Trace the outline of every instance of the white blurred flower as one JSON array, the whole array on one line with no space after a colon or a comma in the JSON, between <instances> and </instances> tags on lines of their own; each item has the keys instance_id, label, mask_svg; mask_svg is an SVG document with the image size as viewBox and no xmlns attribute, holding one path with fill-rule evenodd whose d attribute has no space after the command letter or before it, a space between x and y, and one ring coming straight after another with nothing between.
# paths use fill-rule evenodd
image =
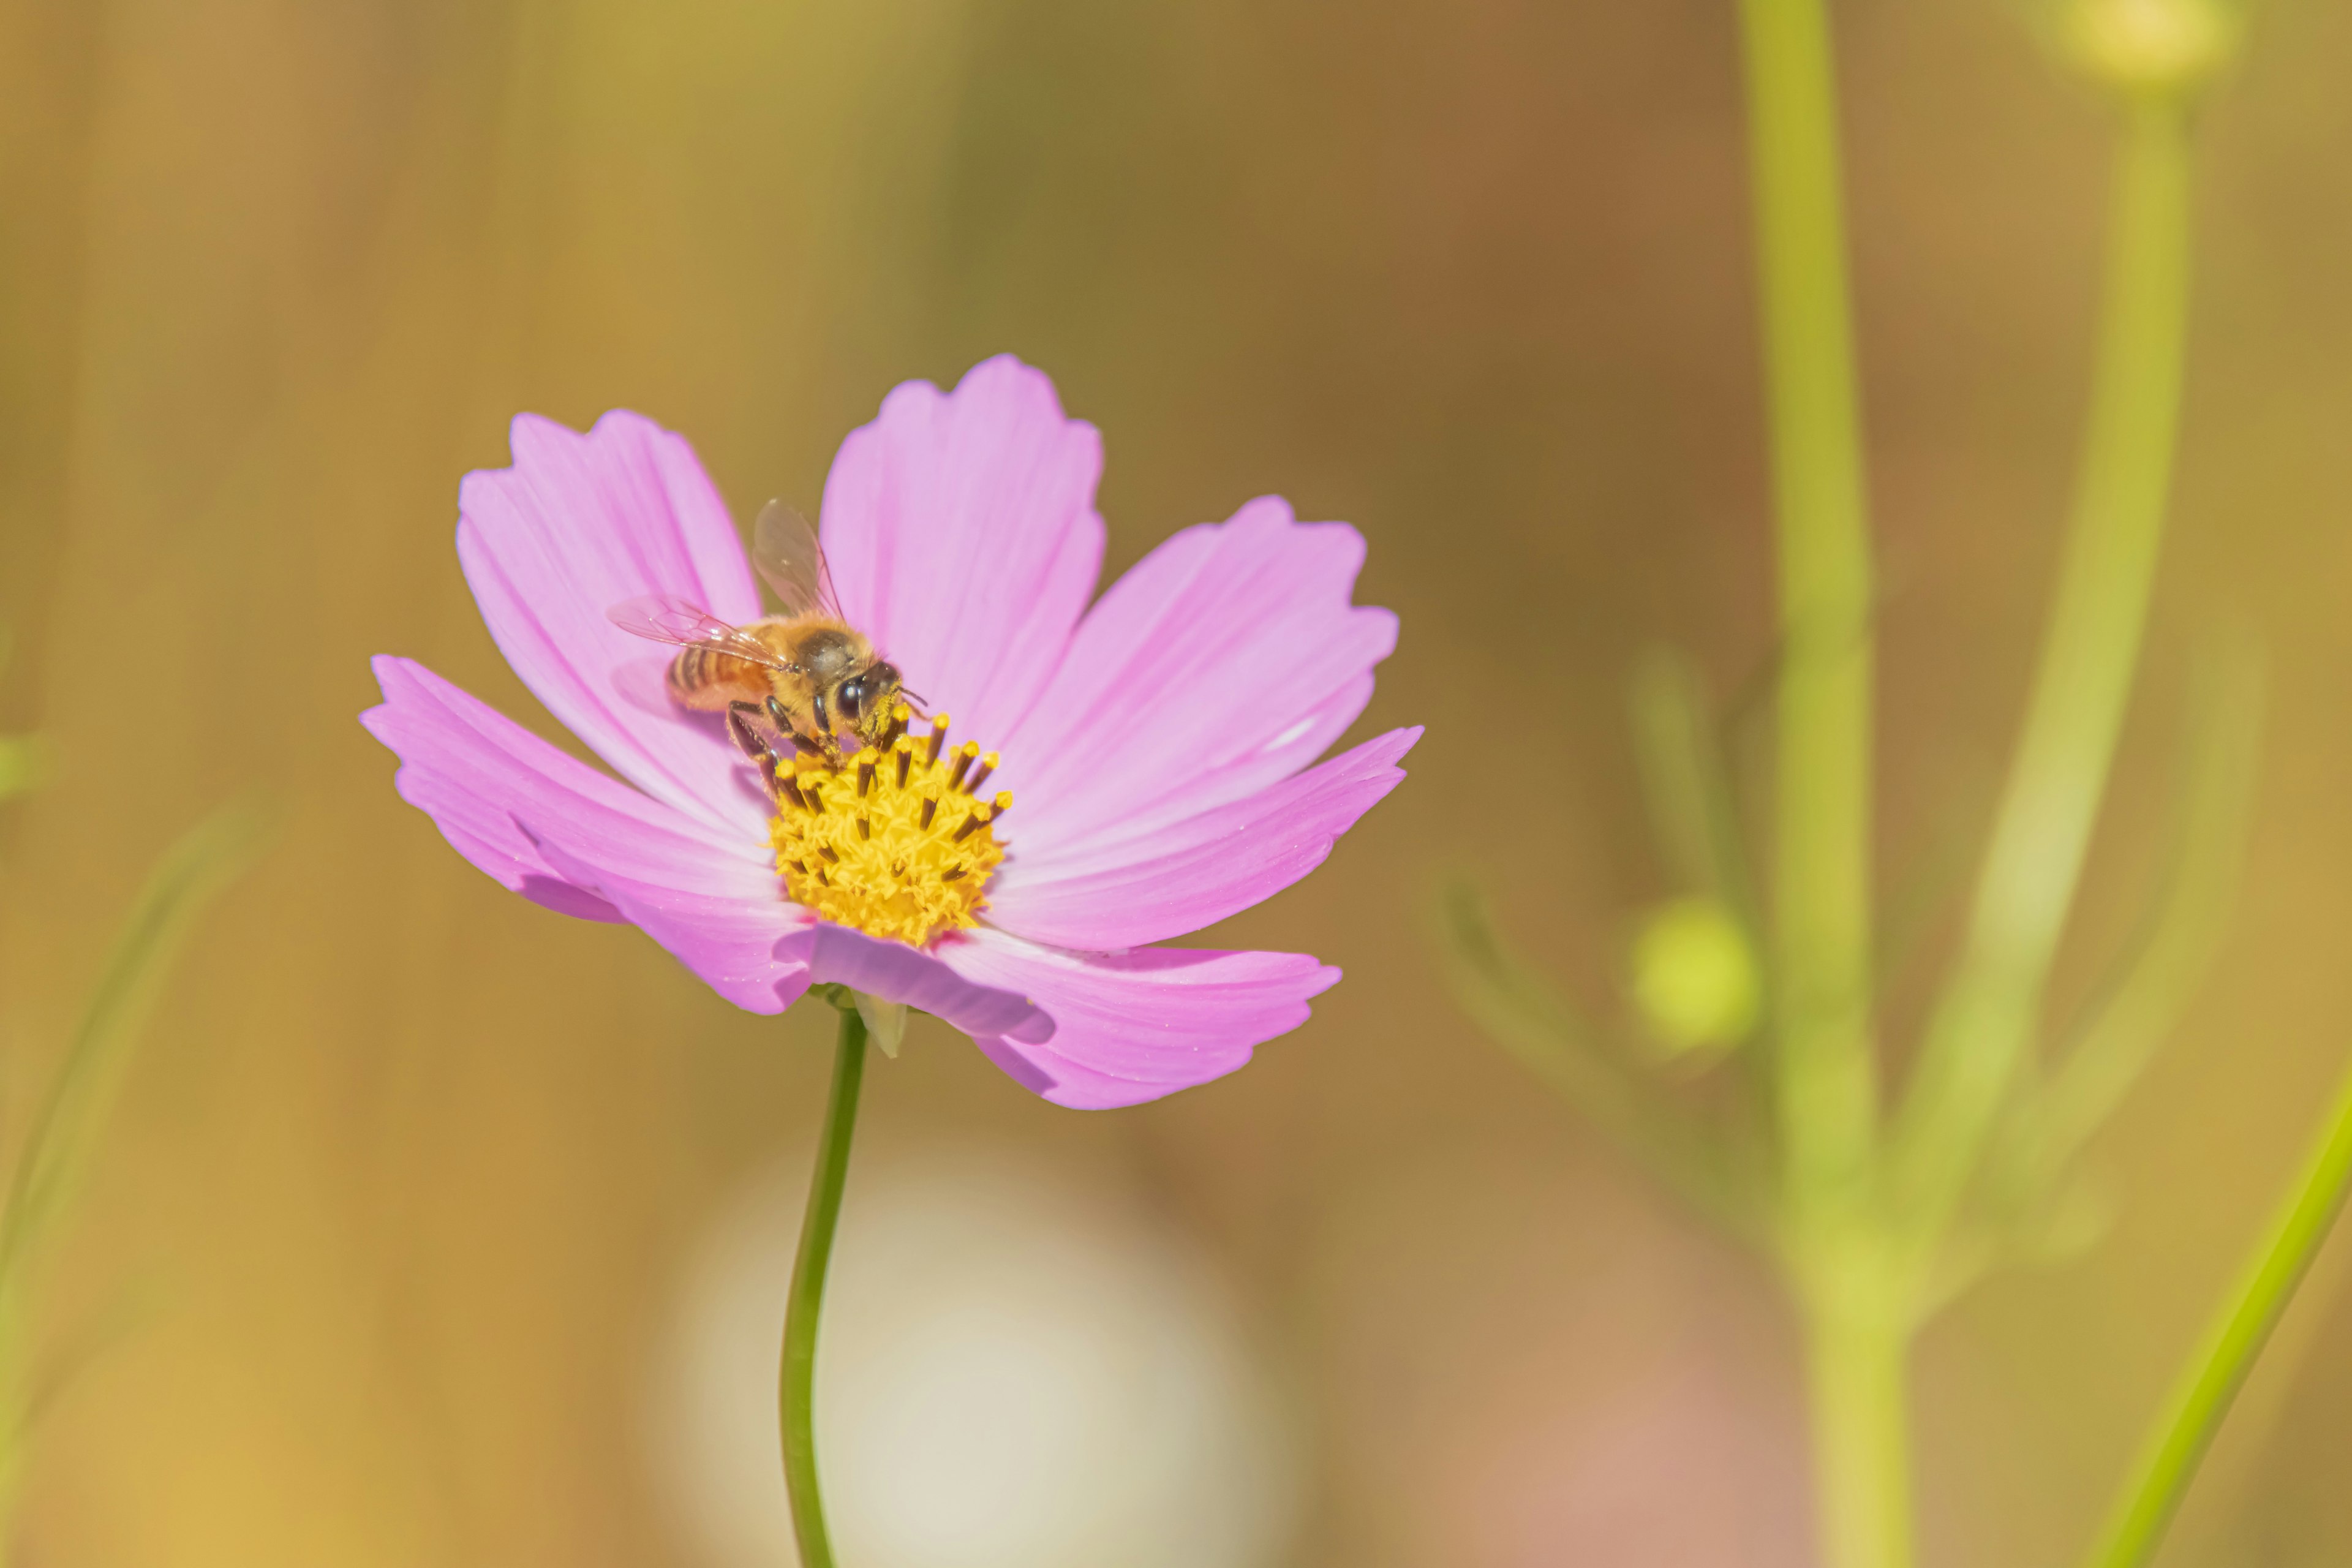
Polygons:
<instances>
[{"instance_id":1,"label":"white blurred flower","mask_svg":"<svg viewBox=\"0 0 2352 1568\"><path fill-rule=\"evenodd\" d=\"M1234 1323L1204 1270L1131 1203L1002 1152L949 1149L902 1161L867 1153L851 1180L821 1342L816 1389L818 1456L833 1533L842 1561L873 1568L1250 1568L1277 1557L1292 1515L1291 1466ZM795 1156L743 1189L715 1223L688 1268L655 1394L655 1464L709 1568L770 1568L793 1557L776 1426L775 1362L808 1162Z\"/></svg>"}]
</instances>

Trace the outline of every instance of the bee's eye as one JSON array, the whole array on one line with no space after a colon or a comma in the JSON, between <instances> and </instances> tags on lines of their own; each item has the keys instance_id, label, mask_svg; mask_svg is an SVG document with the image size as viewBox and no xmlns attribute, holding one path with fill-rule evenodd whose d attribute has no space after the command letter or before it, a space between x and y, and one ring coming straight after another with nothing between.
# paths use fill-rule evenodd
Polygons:
<instances>
[{"instance_id":1,"label":"bee's eye","mask_svg":"<svg viewBox=\"0 0 2352 1568\"><path fill-rule=\"evenodd\" d=\"M853 679L841 684L836 689L836 703L838 710L843 716L853 721L858 718L864 696L863 679Z\"/></svg>"}]
</instances>

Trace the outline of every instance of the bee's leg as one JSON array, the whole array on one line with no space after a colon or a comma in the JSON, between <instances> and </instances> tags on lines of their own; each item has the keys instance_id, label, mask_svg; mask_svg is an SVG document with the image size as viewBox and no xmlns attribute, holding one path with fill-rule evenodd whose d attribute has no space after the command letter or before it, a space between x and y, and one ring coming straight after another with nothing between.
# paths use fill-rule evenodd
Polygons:
<instances>
[{"instance_id":1,"label":"bee's leg","mask_svg":"<svg viewBox=\"0 0 2352 1568\"><path fill-rule=\"evenodd\" d=\"M824 748L805 734L793 721L791 712L778 697L772 694L763 701L765 713L781 736L789 741L795 749L811 755L824 755Z\"/></svg>"},{"instance_id":2,"label":"bee's leg","mask_svg":"<svg viewBox=\"0 0 2352 1568\"><path fill-rule=\"evenodd\" d=\"M816 689L811 693L815 739L829 763L837 768L843 764L837 739L835 734L824 692Z\"/></svg>"},{"instance_id":3,"label":"bee's leg","mask_svg":"<svg viewBox=\"0 0 2352 1568\"><path fill-rule=\"evenodd\" d=\"M752 762L764 765L772 749L752 723L761 711L759 706L748 701L738 700L729 703L726 722L730 741Z\"/></svg>"}]
</instances>

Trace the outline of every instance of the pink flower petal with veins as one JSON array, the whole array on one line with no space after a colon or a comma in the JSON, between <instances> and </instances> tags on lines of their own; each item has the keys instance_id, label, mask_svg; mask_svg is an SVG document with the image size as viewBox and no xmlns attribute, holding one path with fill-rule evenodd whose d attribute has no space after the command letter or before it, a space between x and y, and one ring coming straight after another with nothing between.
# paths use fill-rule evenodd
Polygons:
<instances>
[{"instance_id":1,"label":"pink flower petal with veins","mask_svg":"<svg viewBox=\"0 0 2352 1568\"><path fill-rule=\"evenodd\" d=\"M991 923L1034 941L1088 950L1129 948L1183 935L1259 903L1321 865L1339 837L1404 776L1397 763L1423 732L1417 728L1390 731L1315 768L1208 813L1102 840L1043 869L1010 860L991 889Z\"/></svg>"},{"instance_id":2,"label":"pink flower petal with veins","mask_svg":"<svg viewBox=\"0 0 2352 1568\"><path fill-rule=\"evenodd\" d=\"M1089 608L1104 543L1094 499L1101 447L1092 426L1066 417L1045 376L1003 356L974 368L951 394L910 382L845 442L824 490L822 534L844 612L958 732L1002 753L996 786L1015 790L1021 810L978 928L943 932L921 949L828 922L791 901L767 838L772 805L713 716L677 710L663 687L668 651L612 626L606 608L652 593L679 597L736 624L761 615L758 591L728 511L683 439L631 413L610 413L584 436L528 415L515 421L513 467L468 476L460 491L459 557L496 642L531 690L626 783L582 764L408 659L376 660L385 700L362 721L402 759L396 784L464 857L505 886L562 913L639 926L728 1000L757 1012L779 1012L813 984L838 984L930 1012L967 1034L1015 1079L1060 1104L1130 1105L1220 1077L1298 1023L1339 973L1303 954L1152 948L1262 900L1319 865L1343 833L1397 783L1419 729L1394 731L1310 767L1360 714L1397 632L1392 615L1350 603L1364 543L1346 524L1298 522L1276 497L1171 537Z\"/></svg>"},{"instance_id":3,"label":"pink flower petal with veins","mask_svg":"<svg viewBox=\"0 0 2352 1568\"><path fill-rule=\"evenodd\" d=\"M1224 1075L1247 1063L1255 1044L1290 1031L1309 1016L1308 999L1338 982L1340 972L1303 954L1154 948L1118 955L1087 954L1026 942L1002 933L982 931L960 934L949 959L969 974L1027 993L1055 1018L1055 1034L1042 1044L984 1036L975 1041L999 1066L1047 1100L1080 1110L1134 1105Z\"/></svg>"},{"instance_id":4,"label":"pink flower petal with veins","mask_svg":"<svg viewBox=\"0 0 2352 1568\"><path fill-rule=\"evenodd\" d=\"M905 672L910 687L991 748L1007 737L1061 665L1098 577L1106 528L1093 508L1102 448L1093 426L1065 418L1049 378L1007 355L974 366L951 395L919 381L903 384L886 397L877 419L852 433L840 448L824 488L821 538L845 615Z\"/></svg>"},{"instance_id":5,"label":"pink flower petal with veins","mask_svg":"<svg viewBox=\"0 0 2352 1568\"><path fill-rule=\"evenodd\" d=\"M1002 1036L1026 1043L1042 1043L1054 1036L1057 1021L1020 990L1004 988L974 977L948 953L936 954L829 923L817 923L810 934L810 964L818 981L840 984L930 1013L975 1037Z\"/></svg>"},{"instance_id":6,"label":"pink flower petal with veins","mask_svg":"<svg viewBox=\"0 0 2352 1568\"><path fill-rule=\"evenodd\" d=\"M1324 752L1360 713L1372 690L1371 668L1394 648L1397 617L1384 609L1352 606L1349 594L1365 552L1361 536L1346 523L1297 523L1286 502L1270 496L1247 503L1227 523L1197 525L1171 537L1111 586L1087 616L1046 693L1017 731L982 742L1003 747L1006 782L1022 802L1024 861L1061 860L1105 834L1121 836L1218 807L1292 776Z\"/></svg>"},{"instance_id":7,"label":"pink flower petal with veins","mask_svg":"<svg viewBox=\"0 0 2352 1568\"><path fill-rule=\"evenodd\" d=\"M648 594L677 595L732 623L754 620L762 613L758 591L728 511L684 439L632 413L615 410L583 436L531 415L513 421L514 467L469 474L460 488L458 556L493 638L522 680L559 720L620 774L652 796L724 829L758 835L767 811L755 795L741 789L741 763L713 723L684 721L662 689L667 652L612 625L609 606Z\"/></svg>"},{"instance_id":8,"label":"pink flower petal with veins","mask_svg":"<svg viewBox=\"0 0 2352 1568\"><path fill-rule=\"evenodd\" d=\"M779 878L762 847L712 832L697 820L585 766L413 661L381 656L373 662L386 701L362 715L362 724L403 758L396 783L403 797L427 812L458 852L501 883L562 912L637 924L730 1001L755 1011L779 1013L809 984L805 954L778 954L779 945L813 923L808 912L782 900Z\"/></svg>"},{"instance_id":9,"label":"pink flower petal with veins","mask_svg":"<svg viewBox=\"0 0 2352 1568\"><path fill-rule=\"evenodd\" d=\"M723 997L748 1011L778 1014L802 996L814 980L808 952L815 921L804 910L782 900L772 888L763 896L723 884L679 887L651 881L585 859L552 828L542 824L541 853L572 881L590 886L625 919L636 925Z\"/></svg>"}]
</instances>

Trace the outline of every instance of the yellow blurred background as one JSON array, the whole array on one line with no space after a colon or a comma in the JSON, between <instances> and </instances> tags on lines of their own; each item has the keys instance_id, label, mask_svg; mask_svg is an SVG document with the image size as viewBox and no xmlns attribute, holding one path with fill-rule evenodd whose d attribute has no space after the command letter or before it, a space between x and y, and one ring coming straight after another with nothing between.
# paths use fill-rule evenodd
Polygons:
<instances>
[{"instance_id":1,"label":"yellow blurred background","mask_svg":"<svg viewBox=\"0 0 2352 1568\"><path fill-rule=\"evenodd\" d=\"M1424 935L1432 877L1475 868L1522 942L1588 995L1604 994L1636 907L1662 892L1623 736L1623 678L1643 647L1678 641L1730 692L1769 658L1769 579L1733 15L1727 0L1208 0L1162 6L1066 0L5 0L0 6L0 609L18 645L0 684L0 730L45 731L62 758L51 787L0 816L0 1050L17 1121L146 866L215 803L258 788L279 807L277 844L199 929L151 1027L47 1313L58 1333L133 1306L37 1435L22 1557L45 1565L732 1567L676 1482L671 1369L726 1224L805 1151L824 1089L825 1019L739 1015L629 929L569 922L499 891L392 794L393 759L358 729L372 652L405 652L551 734L481 629L450 546L459 475L504 463L507 418L635 407L690 437L736 506L817 496L833 448L896 382L1019 353L1105 434L1113 572L1167 533L1270 489L1371 540L1359 599L1396 607L1405 630L1362 731L1430 721L1409 779L1307 882L1202 940L1315 951L1349 976L1237 1077L1134 1112L1072 1113L1036 1101L937 1025L873 1070L842 1256L884 1229L886 1178L958 1150L1033 1188L1108 1204L1069 1236L1141 1231L1212 1308L1281 1495L1243 1559L1339 1567L1805 1562L1807 1524L1792 1337L1765 1271L1671 1205L1454 1012ZM2352 14L2319 0L2273 0L2201 127L2200 267L2182 480L2146 673L2061 998L2080 995L2147 889L2190 639L2231 616L2263 630L2275 679L2259 823L2234 932L2191 1020L2099 1147L2116 1224L2091 1251L1970 1294L1924 1341L1918 1443L1927 1563L2060 1563L2077 1552L2165 1378L2257 1227L2352 1039ZM1883 886L1895 892L1985 814L2043 610L2086 358L2109 130L1999 0L1846 0L1840 19L1885 605ZM2169 1560L2305 1563L2352 1554L2352 1306L2315 1290L2227 1435ZM1513 694L1509 734L1475 722L1495 690Z\"/></svg>"}]
</instances>

